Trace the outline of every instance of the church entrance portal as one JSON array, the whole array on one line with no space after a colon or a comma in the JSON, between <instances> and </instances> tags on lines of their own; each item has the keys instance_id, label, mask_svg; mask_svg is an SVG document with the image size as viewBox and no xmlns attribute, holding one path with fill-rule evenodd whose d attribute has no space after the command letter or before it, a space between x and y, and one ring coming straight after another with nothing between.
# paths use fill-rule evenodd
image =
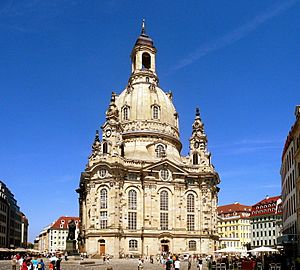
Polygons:
<instances>
[{"instance_id":1,"label":"church entrance portal","mask_svg":"<svg viewBox=\"0 0 300 270\"><path fill-rule=\"evenodd\" d=\"M169 252L169 244L170 244L169 240L161 240L161 251L164 252Z\"/></svg>"},{"instance_id":2,"label":"church entrance portal","mask_svg":"<svg viewBox=\"0 0 300 270\"><path fill-rule=\"evenodd\" d=\"M105 255L105 240L101 240L103 239L99 240L100 245L99 248L99 254L101 255Z\"/></svg>"}]
</instances>

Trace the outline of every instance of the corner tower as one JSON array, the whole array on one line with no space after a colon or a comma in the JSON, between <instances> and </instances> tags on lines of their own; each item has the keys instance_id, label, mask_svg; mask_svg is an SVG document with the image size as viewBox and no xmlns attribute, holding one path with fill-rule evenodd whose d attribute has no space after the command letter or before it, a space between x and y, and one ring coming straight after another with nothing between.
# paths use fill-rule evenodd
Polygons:
<instances>
[{"instance_id":1,"label":"corner tower","mask_svg":"<svg viewBox=\"0 0 300 270\"><path fill-rule=\"evenodd\" d=\"M131 53L131 73L125 89L119 94L113 92L106 113L105 120L101 127L102 135L97 131L85 171L81 174L80 183L78 188L81 225L81 249L91 255L111 254L117 257L130 256L145 256L156 255L162 252L201 254L213 254L218 239L216 224L219 176L211 163L210 154L207 149L207 139L199 112L197 111L190 140L190 153L183 157L180 152L182 147L179 135L178 114L174 106L172 93L163 91L160 87L156 67L156 49L153 41L146 33L144 20L141 32L137 39Z\"/></svg>"}]
</instances>

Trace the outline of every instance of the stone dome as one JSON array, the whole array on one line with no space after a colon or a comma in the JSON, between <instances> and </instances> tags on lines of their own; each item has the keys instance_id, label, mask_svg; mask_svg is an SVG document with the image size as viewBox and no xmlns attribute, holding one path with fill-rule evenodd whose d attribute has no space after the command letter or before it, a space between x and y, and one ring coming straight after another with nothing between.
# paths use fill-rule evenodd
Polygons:
<instances>
[{"instance_id":1,"label":"stone dome","mask_svg":"<svg viewBox=\"0 0 300 270\"><path fill-rule=\"evenodd\" d=\"M130 88L125 89L119 96L116 96L116 101L115 101L120 113L120 122L124 129L124 132L135 132L140 131L158 133L164 133L177 139L179 138L178 127L178 116L172 101L172 93L166 93L154 84L144 82L146 83L139 83L135 84Z\"/></svg>"}]
</instances>

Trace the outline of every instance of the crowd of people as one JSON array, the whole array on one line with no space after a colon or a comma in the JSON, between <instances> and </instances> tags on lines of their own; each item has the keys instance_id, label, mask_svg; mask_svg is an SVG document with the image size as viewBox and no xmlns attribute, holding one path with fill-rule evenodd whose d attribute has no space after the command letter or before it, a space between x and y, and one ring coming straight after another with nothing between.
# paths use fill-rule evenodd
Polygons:
<instances>
[{"instance_id":1,"label":"crowd of people","mask_svg":"<svg viewBox=\"0 0 300 270\"><path fill-rule=\"evenodd\" d=\"M21 254L12 255L11 261L12 269L13 270L45 270L46 268L46 262L41 258L35 257L31 257L31 256L27 254L19 255ZM61 256L57 256L53 255L47 258L48 261L47 264L49 270L61 270L61 263L62 259Z\"/></svg>"}]
</instances>

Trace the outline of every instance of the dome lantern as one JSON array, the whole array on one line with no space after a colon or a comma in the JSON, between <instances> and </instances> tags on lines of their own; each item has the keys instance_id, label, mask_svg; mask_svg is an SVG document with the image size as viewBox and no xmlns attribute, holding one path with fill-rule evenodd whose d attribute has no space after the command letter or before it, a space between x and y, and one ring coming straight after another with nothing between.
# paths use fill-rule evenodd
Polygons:
<instances>
[{"instance_id":1,"label":"dome lantern","mask_svg":"<svg viewBox=\"0 0 300 270\"><path fill-rule=\"evenodd\" d=\"M134 47L131 54L132 68L132 72L133 74L143 72L147 77L147 73L151 74L156 76L156 68L155 64L156 48L154 47L153 40L146 34L145 27L145 21L143 18L142 25L141 33L140 35L137 39Z\"/></svg>"}]
</instances>

